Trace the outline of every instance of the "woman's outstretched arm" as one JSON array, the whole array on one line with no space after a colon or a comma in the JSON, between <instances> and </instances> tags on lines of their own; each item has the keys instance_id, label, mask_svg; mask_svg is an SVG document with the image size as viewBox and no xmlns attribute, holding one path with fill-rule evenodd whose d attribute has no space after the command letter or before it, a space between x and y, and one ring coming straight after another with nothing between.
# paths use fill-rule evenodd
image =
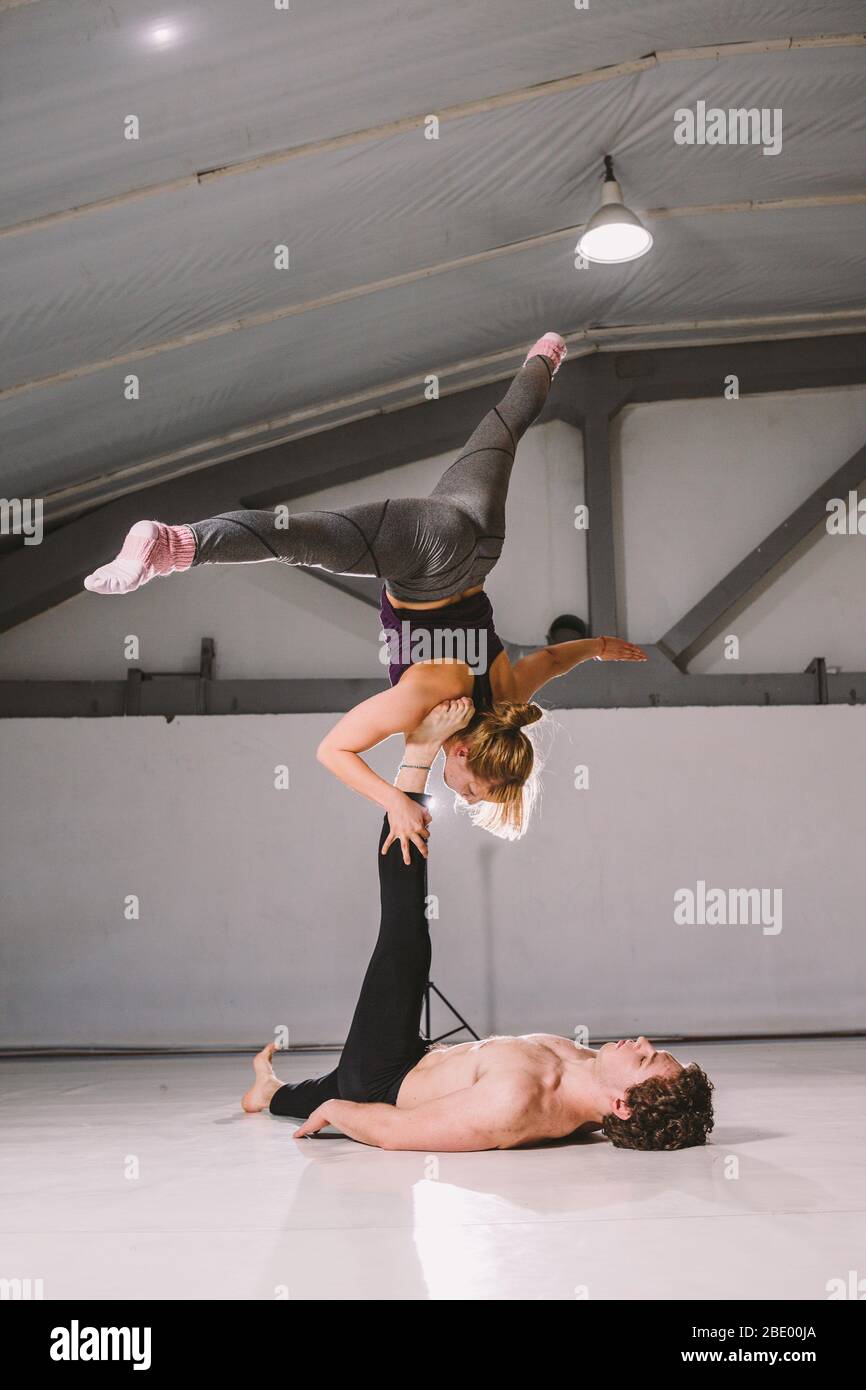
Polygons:
<instances>
[{"instance_id":1,"label":"woman's outstretched arm","mask_svg":"<svg viewBox=\"0 0 866 1390\"><path fill-rule=\"evenodd\" d=\"M519 702L526 702L550 680L565 674L579 664L591 659L607 661L647 661L646 655L640 647L615 637L601 636L551 645L531 653L514 664L513 669L516 690L515 697Z\"/></svg>"}]
</instances>

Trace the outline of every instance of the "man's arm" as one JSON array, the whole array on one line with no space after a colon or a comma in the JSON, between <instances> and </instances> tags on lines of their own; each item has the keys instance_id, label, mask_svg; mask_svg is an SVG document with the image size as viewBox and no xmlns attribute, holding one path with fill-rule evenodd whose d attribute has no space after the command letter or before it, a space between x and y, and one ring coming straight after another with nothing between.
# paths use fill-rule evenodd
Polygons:
<instances>
[{"instance_id":1,"label":"man's arm","mask_svg":"<svg viewBox=\"0 0 866 1390\"><path fill-rule=\"evenodd\" d=\"M550 680L565 674L579 664L592 659L607 661L646 661L646 654L637 646L614 637L602 636L549 645L518 660L513 667L516 689L516 700L526 702Z\"/></svg>"},{"instance_id":2,"label":"man's arm","mask_svg":"<svg viewBox=\"0 0 866 1390\"><path fill-rule=\"evenodd\" d=\"M294 1134L295 1139L310 1136L329 1124L355 1140L389 1150L463 1152L513 1147L532 1138L532 1103L535 1093L530 1084L522 1078L499 1079L487 1077L469 1087L410 1109L401 1109L385 1104L368 1104L336 1100L319 1107Z\"/></svg>"}]
</instances>

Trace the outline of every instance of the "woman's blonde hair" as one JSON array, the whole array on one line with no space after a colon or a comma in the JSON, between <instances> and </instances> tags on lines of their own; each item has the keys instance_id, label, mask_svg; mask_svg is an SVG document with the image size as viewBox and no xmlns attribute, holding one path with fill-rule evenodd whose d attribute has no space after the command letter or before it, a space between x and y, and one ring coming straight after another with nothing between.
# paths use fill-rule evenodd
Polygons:
<instances>
[{"instance_id":1,"label":"woman's blonde hair","mask_svg":"<svg viewBox=\"0 0 866 1390\"><path fill-rule=\"evenodd\" d=\"M539 760L532 740L523 730L543 717L544 712L538 705L504 702L476 715L465 729L456 737L468 746L468 762L472 772L492 787L484 801L468 809L474 824L502 838L517 839L525 832L539 794Z\"/></svg>"}]
</instances>

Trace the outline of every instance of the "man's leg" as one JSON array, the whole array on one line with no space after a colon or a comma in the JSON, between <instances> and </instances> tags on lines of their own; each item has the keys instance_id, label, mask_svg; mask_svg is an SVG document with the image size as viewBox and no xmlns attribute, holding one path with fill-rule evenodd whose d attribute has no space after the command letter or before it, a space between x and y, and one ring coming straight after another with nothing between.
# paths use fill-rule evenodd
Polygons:
<instances>
[{"instance_id":1,"label":"man's leg","mask_svg":"<svg viewBox=\"0 0 866 1390\"><path fill-rule=\"evenodd\" d=\"M424 1054L427 1044L420 1038L420 1020L431 955L427 907L427 863L413 842L410 846L410 864L405 865L399 840L395 840L386 856L381 851L391 831L386 816L379 839L377 857L380 881L381 915L379 935L364 980L340 1064L335 1071L317 1080L282 1086L271 1065L275 1045L269 1044L254 1060L256 1083L243 1099L244 1110L257 1111L269 1106L273 1113L306 1117L333 1100L396 1103L402 1080ZM424 794L428 773L445 740L466 722L468 700L450 700L437 707L408 738L395 786L426 807L430 799Z\"/></svg>"},{"instance_id":2,"label":"man's leg","mask_svg":"<svg viewBox=\"0 0 866 1390\"><path fill-rule=\"evenodd\" d=\"M242 1108L249 1113L257 1113L268 1108L275 1114L292 1116L305 1119L322 1104L340 1098L336 1070L323 1077L296 1083L283 1084L275 1074L272 1063L276 1048L275 1043L269 1043L253 1059L254 1083L241 1099Z\"/></svg>"},{"instance_id":3,"label":"man's leg","mask_svg":"<svg viewBox=\"0 0 866 1390\"><path fill-rule=\"evenodd\" d=\"M381 908L380 932L361 989L349 1034L338 1067L324 1077L281 1085L272 1068L274 1045L270 1044L254 1059L255 1083L242 1099L243 1109L255 1113L267 1107L276 1115L306 1118L320 1106L333 1099L395 1103L402 1079L427 1049L420 1036L420 1020L431 955L426 906L426 862L414 844L410 844L411 863L406 867L398 840L384 857L380 852L390 828L386 816L378 844ZM406 793L426 805L430 799L421 793Z\"/></svg>"},{"instance_id":4,"label":"man's leg","mask_svg":"<svg viewBox=\"0 0 866 1390\"><path fill-rule=\"evenodd\" d=\"M381 919L378 939L365 976L351 1026L337 1071L341 1098L358 1102L395 1102L401 1080L427 1049L420 1036L421 1013L431 958L431 947L426 909L427 863L414 844L410 845L411 861L406 867L399 842L395 842L384 857L380 852L389 829L386 817L380 837L378 855L381 903ZM420 793L406 793L426 806L430 799Z\"/></svg>"},{"instance_id":5,"label":"man's leg","mask_svg":"<svg viewBox=\"0 0 866 1390\"><path fill-rule=\"evenodd\" d=\"M269 1107L271 1113L277 1115L286 1115L299 1118L307 1118L320 1105L330 1100L339 1099L340 1095L336 1068L331 1073L319 1078L293 1083L283 1084L271 1097Z\"/></svg>"}]
</instances>

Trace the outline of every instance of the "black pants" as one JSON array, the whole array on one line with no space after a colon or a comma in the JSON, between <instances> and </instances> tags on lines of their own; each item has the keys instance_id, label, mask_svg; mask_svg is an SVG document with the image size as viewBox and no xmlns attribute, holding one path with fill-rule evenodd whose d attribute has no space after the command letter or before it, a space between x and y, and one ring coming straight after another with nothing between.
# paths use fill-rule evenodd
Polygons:
<instances>
[{"instance_id":1,"label":"black pants","mask_svg":"<svg viewBox=\"0 0 866 1390\"><path fill-rule=\"evenodd\" d=\"M323 1077L282 1086L273 1096L269 1107L273 1114L306 1118L321 1104L334 1099L395 1104L402 1080L428 1049L420 1035L421 1013L431 957L431 947L426 909L427 863L414 844L410 845L411 863L406 867L399 842L394 842L384 858L380 851L390 828L386 816L378 843L381 913L379 936L361 988L351 1027L337 1068ZM426 806L431 798L419 793L408 793L413 799Z\"/></svg>"}]
</instances>

